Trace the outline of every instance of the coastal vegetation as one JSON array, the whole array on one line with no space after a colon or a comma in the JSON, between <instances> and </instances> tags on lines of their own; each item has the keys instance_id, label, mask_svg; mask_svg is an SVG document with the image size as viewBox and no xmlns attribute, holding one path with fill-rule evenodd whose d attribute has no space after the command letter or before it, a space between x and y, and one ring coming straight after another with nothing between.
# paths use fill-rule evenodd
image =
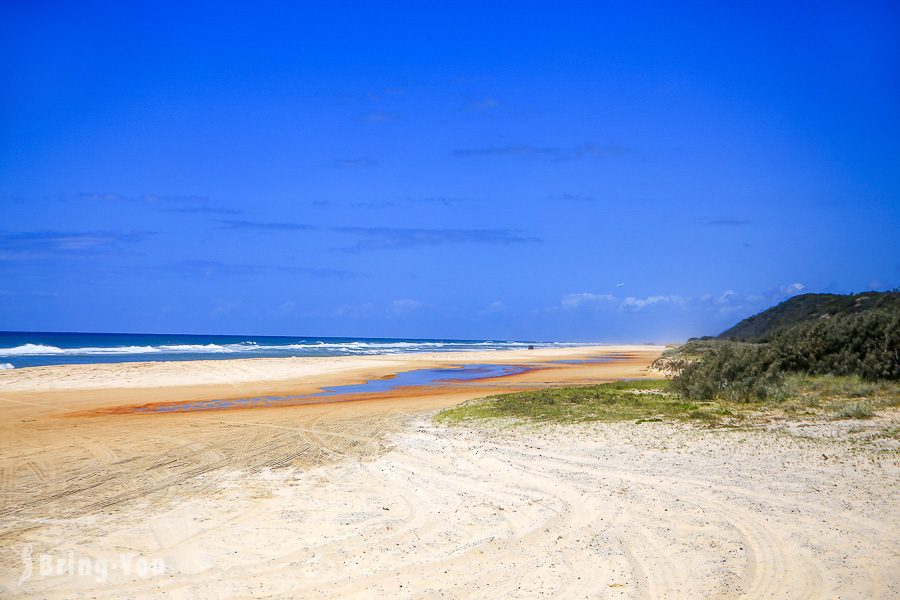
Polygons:
<instances>
[{"instance_id":1,"label":"coastal vegetation","mask_svg":"<svg viewBox=\"0 0 900 600\"><path fill-rule=\"evenodd\" d=\"M900 292L895 290L888 292L871 292L844 295L834 294L804 294L795 296L775 306L743 320L720 334L716 339L749 342L765 342L773 338L775 334L800 324L826 320L832 317L847 316L873 312L892 312L895 316L900 310Z\"/></svg>"},{"instance_id":2,"label":"coastal vegetation","mask_svg":"<svg viewBox=\"0 0 900 600\"><path fill-rule=\"evenodd\" d=\"M731 425L776 417L808 416L835 419L864 419L876 415L879 411L900 406L900 291L852 295L810 294L800 295L741 322L719 336L696 339L665 352L653 366L668 379L619 382L600 385L557 388L500 395L471 402L442 412L437 419L450 423L476 418L508 418L554 422L679 420Z\"/></svg>"},{"instance_id":3,"label":"coastal vegetation","mask_svg":"<svg viewBox=\"0 0 900 600\"><path fill-rule=\"evenodd\" d=\"M517 421L539 423L571 423L629 421L640 423L661 421L690 422L706 425L731 427L763 423L776 419L807 419L830 420L871 418L883 411L900 407L900 382L890 381L870 382L857 377L789 374L783 378L778 396L748 400L738 396L696 400L686 399L668 380L640 380L585 386L571 386L497 395L467 402L439 413L436 420L450 425L485 419L512 419Z\"/></svg>"},{"instance_id":4,"label":"coastal vegetation","mask_svg":"<svg viewBox=\"0 0 900 600\"><path fill-rule=\"evenodd\" d=\"M887 292L843 296L824 294L809 294L798 296L739 323L716 338L695 339L680 347L667 351L655 364L656 368L670 376L673 389L685 398L696 400L728 399L734 401L775 400L785 393L783 382L787 373L857 377L867 381L900 380L900 292Z\"/></svg>"}]
</instances>

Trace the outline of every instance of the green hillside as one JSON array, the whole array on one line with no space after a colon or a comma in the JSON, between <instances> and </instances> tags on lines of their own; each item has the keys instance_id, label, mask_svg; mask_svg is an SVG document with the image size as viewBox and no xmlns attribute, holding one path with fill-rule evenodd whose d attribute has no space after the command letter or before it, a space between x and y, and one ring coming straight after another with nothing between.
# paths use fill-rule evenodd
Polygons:
<instances>
[{"instance_id":1,"label":"green hillside","mask_svg":"<svg viewBox=\"0 0 900 600\"><path fill-rule=\"evenodd\" d=\"M900 292L867 292L858 294L845 295L829 294L805 294L796 296L762 312L747 318L720 334L717 339L750 342L769 341L779 332L802 323L807 323L840 315L856 315L873 311L900 311Z\"/></svg>"},{"instance_id":2,"label":"green hillside","mask_svg":"<svg viewBox=\"0 0 900 600\"><path fill-rule=\"evenodd\" d=\"M848 295L818 294L799 295L743 321L714 338L696 339L663 354L655 366L671 375L671 388L683 397L695 400L727 399L744 401L777 398L784 394L785 375L861 378L868 381L900 381L900 291Z\"/></svg>"}]
</instances>

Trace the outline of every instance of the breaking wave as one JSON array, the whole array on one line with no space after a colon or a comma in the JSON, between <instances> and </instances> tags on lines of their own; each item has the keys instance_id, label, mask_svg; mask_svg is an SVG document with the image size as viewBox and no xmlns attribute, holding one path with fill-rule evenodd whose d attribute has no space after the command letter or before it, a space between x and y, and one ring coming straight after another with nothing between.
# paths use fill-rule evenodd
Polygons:
<instances>
[{"instance_id":1,"label":"breaking wave","mask_svg":"<svg viewBox=\"0 0 900 600\"><path fill-rule=\"evenodd\" d=\"M344 355L465 350L526 348L530 345L547 346L559 346L559 343L533 344L522 342L503 342L485 341L477 342L455 341L393 341L387 342L361 341L333 342L304 340L294 343L271 345L259 344L253 341L225 344L210 343L206 344L140 345L97 347L82 347L64 348L52 345L27 343L18 346L0 349L0 357L150 355L238 354L257 355L312 355L331 354Z\"/></svg>"}]
</instances>

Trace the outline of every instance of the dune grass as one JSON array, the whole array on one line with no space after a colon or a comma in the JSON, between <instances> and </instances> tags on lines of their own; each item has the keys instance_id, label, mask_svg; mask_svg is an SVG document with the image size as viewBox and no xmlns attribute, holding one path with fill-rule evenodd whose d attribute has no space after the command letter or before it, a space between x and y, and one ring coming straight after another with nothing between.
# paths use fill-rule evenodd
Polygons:
<instances>
[{"instance_id":1,"label":"dune grass","mask_svg":"<svg viewBox=\"0 0 900 600\"><path fill-rule=\"evenodd\" d=\"M449 424L457 424L477 420L503 418L539 423L543 422L560 423L632 421L639 423L661 421L693 422L713 426L733 426L774 417L784 418L825 417L839 419L856 419L869 418L881 410L900 406L900 382L870 382L856 377L806 376L786 377L783 395L765 400L730 400L688 401L674 391L666 380L625 381L596 385L562 387L497 395L467 402L440 412L435 420Z\"/></svg>"},{"instance_id":2,"label":"dune grass","mask_svg":"<svg viewBox=\"0 0 900 600\"><path fill-rule=\"evenodd\" d=\"M719 407L710 403L684 401L681 397L669 390L668 382L664 380L639 380L584 386L573 386L503 394L469 402L443 411L436 417L438 421L452 424L474 419L513 418L537 422L573 422L634 420L642 422L677 419L717 419Z\"/></svg>"},{"instance_id":3,"label":"dune grass","mask_svg":"<svg viewBox=\"0 0 900 600\"><path fill-rule=\"evenodd\" d=\"M875 413L871 404L865 401L858 401L844 404L836 408L833 412L834 418L839 419L861 419L873 417Z\"/></svg>"},{"instance_id":4,"label":"dune grass","mask_svg":"<svg viewBox=\"0 0 900 600\"><path fill-rule=\"evenodd\" d=\"M881 410L900 407L900 381L867 381L855 376L825 376L796 375L786 379L786 406L799 405L821 410L835 419L866 419L874 416Z\"/></svg>"}]
</instances>

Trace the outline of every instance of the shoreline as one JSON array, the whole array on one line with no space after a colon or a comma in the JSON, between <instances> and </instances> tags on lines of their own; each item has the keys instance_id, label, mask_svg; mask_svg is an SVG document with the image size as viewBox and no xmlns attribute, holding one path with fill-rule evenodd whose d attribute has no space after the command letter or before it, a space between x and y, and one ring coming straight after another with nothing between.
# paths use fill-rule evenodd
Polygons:
<instances>
[{"instance_id":1,"label":"shoreline","mask_svg":"<svg viewBox=\"0 0 900 600\"><path fill-rule=\"evenodd\" d=\"M0 365L7 361L12 368L108 363L180 362L266 358L363 356L387 354L503 350L548 349L604 345L600 342L536 342L454 339L303 337L289 336L137 334L24 332L0 332Z\"/></svg>"},{"instance_id":2,"label":"shoreline","mask_svg":"<svg viewBox=\"0 0 900 600\"><path fill-rule=\"evenodd\" d=\"M22 367L0 371L0 391L23 391L39 377L43 380L36 389L42 390L105 387L127 388L159 384L148 377L169 377L165 385L194 385L216 383L215 377L227 374L231 381L286 380L307 374L311 367L335 366L354 368L372 363L421 364L445 365L458 363L531 361L552 358L580 358L590 353L661 352L666 346L650 344L591 344L554 348L478 350L368 354L364 355L274 357L220 358L189 360L134 361L78 363Z\"/></svg>"},{"instance_id":3,"label":"shoreline","mask_svg":"<svg viewBox=\"0 0 900 600\"><path fill-rule=\"evenodd\" d=\"M663 351L661 346L612 345L528 350L501 350L370 355L364 356L274 358L126 363L104 363L44 366L0 372L0 399L44 407L41 413L59 415L111 410L122 406L138 406L158 403L223 400L269 396L310 395L329 387L364 383L368 380L392 377L401 372L419 369L433 369L473 363L522 364L531 366L527 372L498 379L485 388L477 381L470 383L466 399L520 385L543 385L547 369L553 370L553 380L568 383L596 380L598 372L603 380L637 376ZM467 386L457 386L452 390L421 386L411 390L396 390L370 398L387 400L414 397L458 395ZM603 365L551 363L559 360L580 359L609 354L627 354L629 359ZM352 399L345 396L322 398L323 403Z\"/></svg>"}]
</instances>

